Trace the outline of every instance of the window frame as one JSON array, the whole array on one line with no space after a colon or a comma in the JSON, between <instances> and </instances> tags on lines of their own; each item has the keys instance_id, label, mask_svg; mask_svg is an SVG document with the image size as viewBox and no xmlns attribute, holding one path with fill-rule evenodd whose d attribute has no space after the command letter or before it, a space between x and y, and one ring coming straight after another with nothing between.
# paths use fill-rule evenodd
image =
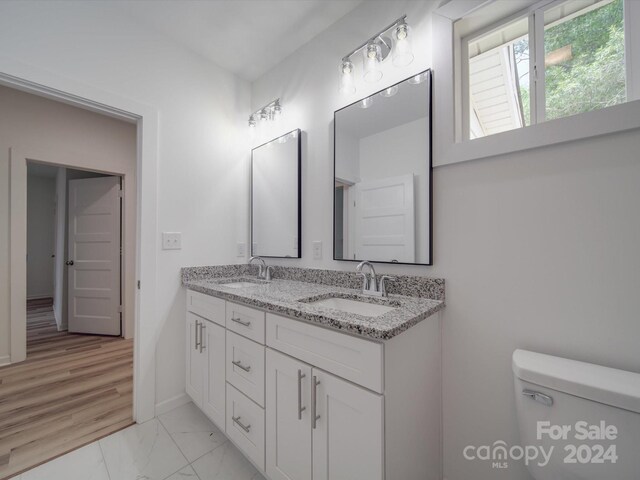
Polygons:
<instances>
[{"instance_id":1,"label":"window frame","mask_svg":"<svg viewBox=\"0 0 640 480\"><path fill-rule=\"evenodd\" d=\"M537 88L531 88L531 125L476 139L469 139L468 62L463 62L469 41L504 25L529 16L529 43L536 42L543 47L535 49L535 53L543 59L530 57L530 71L534 72L535 65L544 64L544 12L565 0L531 0L519 11L472 33L468 34L463 38L458 35L454 26L455 22L496 0L451 0L434 11L433 25L434 31L434 44L444 47L434 52L435 105L434 166L443 165L514 152L628 130L640 128L640 2L624 1L625 59L627 78L627 102L613 106L547 121L541 120L539 110L545 111L544 95L540 96L535 92L544 89L544 75L541 83L537 78ZM537 10L542 18L536 22L534 15ZM451 71L451 77L437 73ZM635 32L632 25L637 27Z\"/></svg>"}]
</instances>

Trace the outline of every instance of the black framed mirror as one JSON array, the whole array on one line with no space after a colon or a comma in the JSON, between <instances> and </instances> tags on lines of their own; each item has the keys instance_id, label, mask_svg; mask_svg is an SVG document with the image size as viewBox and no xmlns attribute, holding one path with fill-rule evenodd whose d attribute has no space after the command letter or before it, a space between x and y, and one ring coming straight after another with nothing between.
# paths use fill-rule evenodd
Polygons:
<instances>
[{"instance_id":1,"label":"black framed mirror","mask_svg":"<svg viewBox=\"0 0 640 480\"><path fill-rule=\"evenodd\" d=\"M374 262L425 265L432 265L432 141L431 70L426 70L334 112L334 260L355 261L369 260Z\"/></svg>"},{"instance_id":2,"label":"black framed mirror","mask_svg":"<svg viewBox=\"0 0 640 480\"><path fill-rule=\"evenodd\" d=\"M251 156L251 256L279 258L301 258L301 131L296 129L253 149Z\"/></svg>"}]
</instances>

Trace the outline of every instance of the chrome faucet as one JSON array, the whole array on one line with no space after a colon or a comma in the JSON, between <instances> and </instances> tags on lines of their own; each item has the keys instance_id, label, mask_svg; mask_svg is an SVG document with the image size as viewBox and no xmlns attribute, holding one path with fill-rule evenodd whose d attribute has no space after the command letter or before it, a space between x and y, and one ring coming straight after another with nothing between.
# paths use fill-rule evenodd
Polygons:
<instances>
[{"instance_id":1,"label":"chrome faucet","mask_svg":"<svg viewBox=\"0 0 640 480\"><path fill-rule=\"evenodd\" d=\"M394 278L387 275L382 275L378 281L375 270L371 262L367 261L363 261L357 265L356 270L357 275L363 277L362 294L366 295L386 297L388 296L386 289L386 280L392 281ZM369 266L369 274L362 271L365 266Z\"/></svg>"},{"instance_id":2,"label":"chrome faucet","mask_svg":"<svg viewBox=\"0 0 640 480\"><path fill-rule=\"evenodd\" d=\"M266 265L265 260L261 257L257 256L253 256L249 259L248 264L251 265L255 261L261 262L258 264L259 269L257 277L258 279L270 281L271 279L271 267Z\"/></svg>"}]
</instances>

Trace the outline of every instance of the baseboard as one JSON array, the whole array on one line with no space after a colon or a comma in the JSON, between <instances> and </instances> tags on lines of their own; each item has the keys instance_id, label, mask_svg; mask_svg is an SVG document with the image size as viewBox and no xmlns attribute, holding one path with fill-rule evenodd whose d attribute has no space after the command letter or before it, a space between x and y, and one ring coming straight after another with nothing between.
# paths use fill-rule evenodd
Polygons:
<instances>
[{"instance_id":1,"label":"baseboard","mask_svg":"<svg viewBox=\"0 0 640 480\"><path fill-rule=\"evenodd\" d=\"M161 402L155 405L155 412L156 416L160 415L181 406L191 402L190 398L186 393L182 393L169 399Z\"/></svg>"},{"instance_id":2,"label":"baseboard","mask_svg":"<svg viewBox=\"0 0 640 480\"><path fill-rule=\"evenodd\" d=\"M11 363L10 358L10 356L6 355L8 356L1 356L0 359L0 366L3 366L8 365Z\"/></svg>"}]
</instances>

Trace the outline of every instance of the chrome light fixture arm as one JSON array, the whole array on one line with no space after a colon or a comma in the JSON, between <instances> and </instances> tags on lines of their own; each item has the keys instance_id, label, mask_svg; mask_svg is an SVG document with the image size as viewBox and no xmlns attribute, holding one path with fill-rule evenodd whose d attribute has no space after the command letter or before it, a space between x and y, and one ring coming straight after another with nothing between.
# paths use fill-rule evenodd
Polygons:
<instances>
[{"instance_id":1,"label":"chrome light fixture arm","mask_svg":"<svg viewBox=\"0 0 640 480\"><path fill-rule=\"evenodd\" d=\"M388 40L383 37L383 34L394 28L406 23L406 19L407 15L405 14L397 19L364 42L356 48L343 57L342 60L344 62L350 61L350 58L359 51L361 50L371 43L379 39L390 51L392 45L389 45Z\"/></svg>"}]
</instances>

